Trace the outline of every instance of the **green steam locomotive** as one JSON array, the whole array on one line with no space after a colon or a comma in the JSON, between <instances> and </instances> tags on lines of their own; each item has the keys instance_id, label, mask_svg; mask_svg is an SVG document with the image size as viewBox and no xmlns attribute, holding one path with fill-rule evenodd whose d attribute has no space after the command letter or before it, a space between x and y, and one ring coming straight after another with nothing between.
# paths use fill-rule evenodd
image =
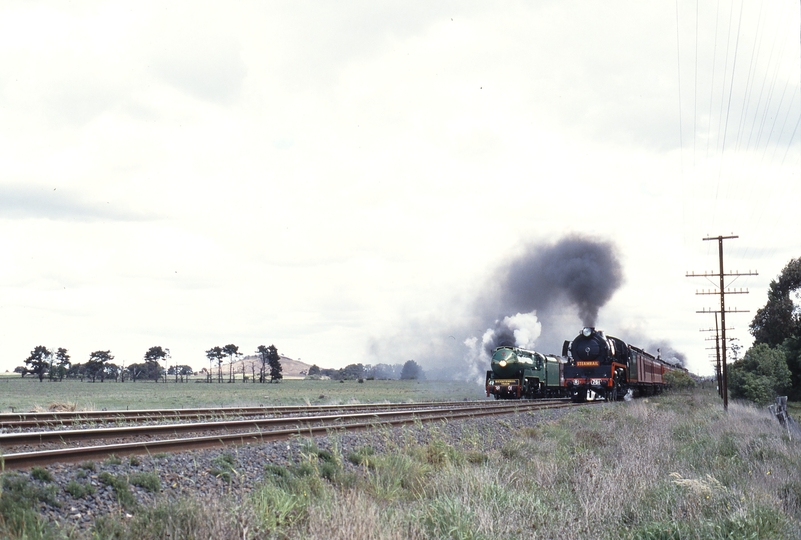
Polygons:
<instances>
[{"instance_id":1,"label":"green steam locomotive","mask_svg":"<svg viewBox=\"0 0 801 540\"><path fill-rule=\"evenodd\" d=\"M491 361L491 369L486 372L485 388L488 397L492 395L497 399L518 399L525 398L529 399L551 397L565 397L567 393L564 383L564 366L567 360L563 357L548 355L511 346L500 346L493 351Z\"/></svg>"}]
</instances>

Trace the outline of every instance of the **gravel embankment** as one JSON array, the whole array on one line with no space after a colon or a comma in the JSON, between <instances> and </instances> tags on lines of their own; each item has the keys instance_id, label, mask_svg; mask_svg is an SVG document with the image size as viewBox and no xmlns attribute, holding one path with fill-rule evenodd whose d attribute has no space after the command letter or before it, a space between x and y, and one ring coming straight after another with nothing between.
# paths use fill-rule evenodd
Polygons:
<instances>
[{"instance_id":1,"label":"gravel embankment","mask_svg":"<svg viewBox=\"0 0 801 540\"><path fill-rule=\"evenodd\" d=\"M96 461L93 469L86 468L85 464L52 465L47 467L57 488L59 507L41 503L40 508L42 514L52 521L86 530L101 515L112 514L124 516L129 512L118 502L112 487L102 483L98 477L104 472L116 475L131 475L144 472L153 472L159 475L162 490L155 494L133 485L129 486L138 503L145 506L152 506L158 498L174 499L187 496L201 499L211 497L239 498L251 492L261 481L266 463L285 466L302 461L301 452L309 439L297 439L260 444L150 456L138 456L133 462L127 457L120 458L121 464ZM566 413L567 409L552 409L538 412L425 424L421 427L411 426L347 433L315 438L315 443L319 449L331 450L334 445L343 456L365 446L371 446L377 454L386 453L415 441L419 444L427 444L434 436L459 448L465 448L465 441L475 441L478 435L484 452L497 450L518 435L518 429L552 420ZM96 493L80 498L74 497L64 489L72 481L92 484ZM219 458L225 454L233 456L234 465L229 482L212 473L220 470ZM19 471L21 475L31 476L30 471ZM32 482L48 485L31 478ZM346 467L355 467L346 461Z\"/></svg>"}]
</instances>

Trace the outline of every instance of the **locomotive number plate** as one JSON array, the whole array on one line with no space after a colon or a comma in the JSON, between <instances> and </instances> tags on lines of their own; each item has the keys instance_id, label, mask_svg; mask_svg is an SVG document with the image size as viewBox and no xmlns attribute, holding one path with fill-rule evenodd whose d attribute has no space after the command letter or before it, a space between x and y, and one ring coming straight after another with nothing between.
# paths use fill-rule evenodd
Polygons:
<instances>
[{"instance_id":1,"label":"locomotive number plate","mask_svg":"<svg viewBox=\"0 0 801 540\"><path fill-rule=\"evenodd\" d=\"M597 386L603 385L606 381L603 379L592 379L591 381L591 385L599 385Z\"/></svg>"}]
</instances>

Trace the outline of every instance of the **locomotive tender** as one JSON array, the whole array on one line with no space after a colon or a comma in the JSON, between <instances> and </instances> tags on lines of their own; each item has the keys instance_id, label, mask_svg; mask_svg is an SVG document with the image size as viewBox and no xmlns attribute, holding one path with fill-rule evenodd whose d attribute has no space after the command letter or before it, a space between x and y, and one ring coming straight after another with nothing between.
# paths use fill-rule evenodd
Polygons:
<instances>
[{"instance_id":1,"label":"locomotive tender","mask_svg":"<svg viewBox=\"0 0 801 540\"><path fill-rule=\"evenodd\" d=\"M678 368L636 347L632 346L617 338L608 336L592 327L585 327L573 341L564 341L562 355L568 358L564 370L564 377L567 393L577 402L587 401L589 391L609 401L620 399L629 393L633 396L658 394L665 386L664 376L668 371Z\"/></svg>"},{"instance_id":2,"label":"locomotive tender","mask_svg":"<svg viewBox=\"0 0 801 540\"><path fill-rule=\"evenodd\" d=\"M487 398L491 395L498 399L509 399L555 397L563 397L567 395L564 383L563 371L566 359L558 356L542 354L538 352L509 346L500 346L493 351L491 362L491 370L487 370L485 385Z\"/></svg>"}]
</instances>

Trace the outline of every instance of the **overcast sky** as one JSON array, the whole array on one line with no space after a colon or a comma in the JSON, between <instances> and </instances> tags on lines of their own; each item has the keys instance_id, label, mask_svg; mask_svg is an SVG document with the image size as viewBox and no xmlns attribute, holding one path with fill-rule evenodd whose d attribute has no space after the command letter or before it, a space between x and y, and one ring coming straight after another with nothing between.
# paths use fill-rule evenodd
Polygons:
<instances>
[{"instance_id":1,"label":"overcast sky","mask_svg":"<svg viewBox=\"0 0 801 540\"><path fill-rule=\"evenodd\" d=\"M750 289L750 295L727 296L727 306L752 312L728 316L729 334L749 346L748 324L766 300L768 284L792 258L801 256L801 88L798 2L555 1L527 2L1 2L0 19L0 370L20 366L35 346L66 347L75 362L85 362L94 350L110 350L117 362L136 363L154 344L169 348L176 362L202 367L207 348L234 342L245 354L274 343L282 354L320 367L416 361L425 367L454 366L454 372L481 371L471 350L495 318L518 315L497 288L508 265L572 238L606 246L620 262L622 281L598 312L596 326L622 339L669 343L696 373L710 374L705 328L714 327L714 318L695 311L719 306L717 297L694 294L718 284L685 277L685 271L717 271L717 242L701 241L706 235L740 235L724 243L727 271L757 270L760 276L736 279L731 285ZM535 349L551 354L582 328L576 308L566 303L555 324L527 338Z\"/></svg>"}]
</instances>

